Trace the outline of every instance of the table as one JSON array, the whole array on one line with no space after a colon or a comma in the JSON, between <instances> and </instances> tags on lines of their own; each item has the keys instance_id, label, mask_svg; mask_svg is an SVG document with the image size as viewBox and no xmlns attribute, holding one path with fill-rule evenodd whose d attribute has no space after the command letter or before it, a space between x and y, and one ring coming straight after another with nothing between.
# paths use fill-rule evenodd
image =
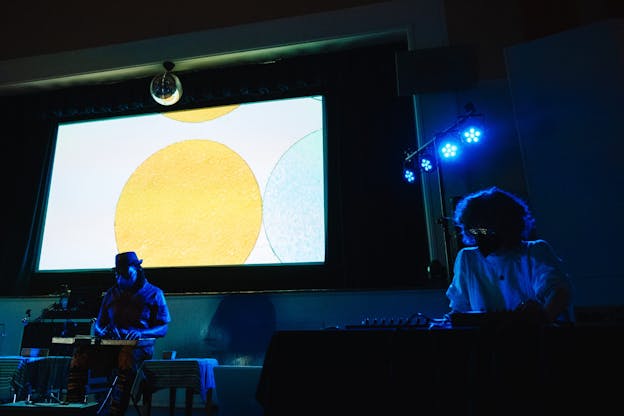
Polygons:
<instances>
[{"instance_id":1,"label":"table","mask_svg":"<svg viewBox=\"0 0 624 416\"><path fill-rule=\"evenodd\" d=\"M12 386L17 400L25 400L30 391L33 400L46 397L52 392L61 390L66 388L67 379L71 357L63 356L33 357L11 356L0 357L0 387L0 391L4 391ZM12 393L8 398L4 392L0 397L0 401L4 401L13 400Z\"/></svg>"},{"instance_id":2,"label":"table","mask_svg":"<svg viewBox=\"0 0 624 416\"><path fill-rule=\"evenodd\" d=\"M619 380L624 370L624 326L567 328L528 326L507 328L396 329L294 331L279 331L274 334L267 350L256 394L266 416L307 415L431 415L518 415L577 414L584 409L590 414L608 414L609 406L618 406L620 384ZM598 411L603 406L605 413Z\"/></svg>"},{"instance_id":3,"label":"table","mask_svg":"<svg viewBox=\"0 0 624 416\"><path fill-rule=\"evenodd\" d=\"M166 388L170 388L170 414L174 415L175 405L175 389L180 388L186 388L185 403L185 412L188 416L192 415L192 408L193 394L199 393L204 402L207 416L212 414L212 392L215 386L213 368L218 365L218 360L209 358L184 358L171 360L145 360L137 374L131 392L133 399L136 404L142 394L143 402L147 410L147 416L151 415L151 403L152 393L158 390Z\"/></svg>"}]
</instances>

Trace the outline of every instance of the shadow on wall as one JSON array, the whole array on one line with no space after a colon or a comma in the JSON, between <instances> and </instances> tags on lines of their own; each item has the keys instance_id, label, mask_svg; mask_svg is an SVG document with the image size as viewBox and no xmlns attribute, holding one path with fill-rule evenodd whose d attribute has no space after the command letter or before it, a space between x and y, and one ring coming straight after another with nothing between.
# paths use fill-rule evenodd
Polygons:
<instances>
[{"instance_id":1,"label":"shadow on wall","mask_svg":"<svg viewBox=\"0 0 624 416\"><path fill-rule=\"evenodd\" d=\"M204 342L210 356L217 359L221 365L239 365L246 366L263 364L264 355L276 326L275 308L268 296L264 294L231 294L222 299L210 323Z\"/></svg>"}]
</instances>

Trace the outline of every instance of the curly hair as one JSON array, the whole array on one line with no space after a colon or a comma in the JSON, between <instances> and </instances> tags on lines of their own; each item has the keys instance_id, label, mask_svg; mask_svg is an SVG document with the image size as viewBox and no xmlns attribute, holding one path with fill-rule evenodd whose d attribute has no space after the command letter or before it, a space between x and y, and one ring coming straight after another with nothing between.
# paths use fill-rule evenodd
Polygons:
<instances>
[{"instance_id":1,"label":"curly hair","mask_svg":"<svg viewBox=\"0 0 624 416\"><path fill-rule=\"evenodd\" d=\"M534 219L526 203L516 195L494 186L470 194L461 199L455 210L454 221L456 226L460 229L463 243L474 246L475 240L466 230L472 228L487 228L493 230L499 235L510 240L518 240L527 239L534 226Z\"/></svg>"}]
</instances>

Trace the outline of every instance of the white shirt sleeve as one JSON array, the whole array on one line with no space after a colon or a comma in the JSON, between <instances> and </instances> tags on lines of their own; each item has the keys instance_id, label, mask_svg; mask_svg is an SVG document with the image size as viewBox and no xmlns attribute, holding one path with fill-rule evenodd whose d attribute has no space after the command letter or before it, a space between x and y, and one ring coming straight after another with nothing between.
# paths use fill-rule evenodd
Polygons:
<instances>
[{"instance_id":1,"label":"white shirt sleeve","mask_svg":"<svg viewBox=\"0 0 624 416\"><path fill-rule=\"evenodd\" d=\"M544 303L556 288L564 287L571 290L571 285L568 274L563 270L562 262L548 242L544 240L537 240L530 242L529 255L531 263L533 286L538 302Z\"/></svg>"}]
</instances>

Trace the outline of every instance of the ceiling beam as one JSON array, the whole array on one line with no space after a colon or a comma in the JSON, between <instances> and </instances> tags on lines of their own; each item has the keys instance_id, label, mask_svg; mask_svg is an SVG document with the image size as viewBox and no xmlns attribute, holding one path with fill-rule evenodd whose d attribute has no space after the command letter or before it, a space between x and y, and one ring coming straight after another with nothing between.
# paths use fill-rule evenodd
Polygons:
<instances>
[{"instance_id":1,"label":"ceiling beam","mask_svg":"<svg viewBox=\"0 0 624 416\"><path fill-rule=\"evenodd\" d=\"M99 47L5 60L0 62L0 96L17 95L44 90L59 89L72 86L119 82L152 76L162 71L163 61L174 61L176 72L192 71L225 66L268 61L299 55L319 53L401 39L409 39L410 49L444 46L448 41L443 4L443 0L395 0L365 6L196 32Z\"/></svg>"}]
</instances>

